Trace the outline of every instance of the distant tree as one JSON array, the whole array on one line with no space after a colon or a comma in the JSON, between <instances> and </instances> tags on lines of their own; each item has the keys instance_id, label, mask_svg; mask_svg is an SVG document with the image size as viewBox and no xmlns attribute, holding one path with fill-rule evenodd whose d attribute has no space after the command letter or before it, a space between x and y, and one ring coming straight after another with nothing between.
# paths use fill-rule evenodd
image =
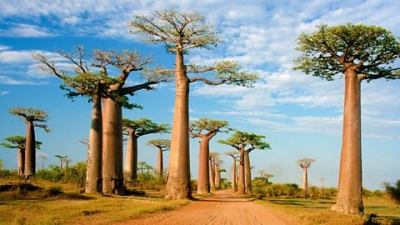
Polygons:
<instances>
[{"instance_id":1,"label":"distant tree","mask_svg":"<svg viewBox=\"0 0 400 225\"><path fill-rule=\"evenodd\" d=\"M238 156L239 158L239 153L236 151L229 151L231 152L227 152L224 154L231 156L233 160L232 165L232 191L235 192L237 191L237 170L236 163Z\"/></svg>"},{"instance_id":2,"label":"distant tree","mask_svg":"<svg viewBox=\"0 0 400 225\"><path fill-rule=\"evenodd\" d=\"M370 81L382 78L391 79L399 79L399 68L394 68L390 66L400 57L400 44L397 38L390 32L380 27L347 23L349 24L329 27L326 25L320 25L317 31L310 34L303 33L297 39L298 49L303 54L295 60L295 65L294 69L300 70L308 74L330 81L334 80L334 76L338 74L344 74L345 84L343 119L343 132L338 191L337 202L331 209L340 213L351 214L355 214L362 213L364 209L362 198L361 131L361 83L363 80Z\"/></svg>"},{"instance_id":3,"label":"distant tree","mask_svg":"<svg viewBox=\"0 0 400 225\"><path fill-rule=\"evenodd\" d=\"M0 143L3 147L14 149L17 149L18 151L18 174L22 176L24 176L25 158L25 152L26 138L23 136L15 135L17 136L12 136L4 138L4 140L8 141L8 143ZM35 147L36 149L40 149L42 143L38 141L34 141L36 142L36 146Z\"/></svg>"},{"instance_id":4,"label":"distant tree","mask_svg":"<svg viewBox=\"0 0 400 225\"><path fill-rule=\"evenodd\" d=\"M157 147L158 149L157 169L157 172L158 180L161 181L163 180L163 153L164 151L168 151L170 148L170 140L166 139L152 139L154 140L149 140L147 143L147 145Z\"/></svg>"},{"instance_id":5,"label":"distant tree","mask_svg":"<svg viewBox=\"0 0 400 225\"><path fill-rule=\"evenodd\" d=\"M170 126L167 124L158 124L148 119L144 118L137 120L132 120L124 118L122 122L125 133L129 138L128 141L126 153L126 167L125 171L131 176L130 179L135 182L137 178L138 148L137 141L139 137L150 134L159 133L165 133L170 131Z\"/></svg>"},{"instance_id":6,"label":"distant tree","mask_svg":"<svg viewBox=\"0 0 400 225\"><path fill-rule=\"evenodd\" d=\"M228 132L229 130L228 126L229 126L228 122L226 121L215 120L206 118L201 118L201 119L191 122L189 128L190 136L193 138L201 138L200 142L199 153L199 166L198 171L197 190L197 194L205 194L210 193L209 174L209 142L217 133L222 132Z\"/></svg>"},{"instance_id":7,"label":"distant tree","mask_svg":"<svg viewBox=\"0 0 400 225\"><path fill-rule=\"evenodd\" d=\"M43 171L44 167L44 162L47 158L48 157L44 154L39 154L39 156L38 156L41 160L41 168Z\"/></svg>"},{"instance_id":8,"label":"distant tree","mask_svg":"<svg viewBox=\"0 0 400 225\"><path fill-rule=\"evenodd\" d=\"M216 189L216 182L215 184L216 178L216 164L220 159L220 154L217 152L210 152L209 155L209 177L210 189L211 191L215 191Z\"/></svg>"},{"instance_id":9,"label":"distant tree","mask_svg":"<svg viewBox=\"0 0 400 225\"><path fill-rule=\"evenodd\" d=\"M311 165L315 160L308 158L302 158L304 159L299 159L297 162L298 165L302 168L303 172L303 178L302 178L304 193L305 197L307 198L309 197L308 182L308 170L311 166Z\"/></svg>"},{"instance_id":10,"label":"distant tree","mask_svg":"<svg viewBox=\"0 0 400 225\"><path fill-rule=\"evenodd\" d=\"M270 145L266 142L262 140L266 137L261 135L257 135L253 133L244 132L240 131L236 131L231 137L226 140L219 140L218 143L231 146L238 150L240 155L239 168L238 193L241 194L251 194L251 168L249 156L249 153L255 149L261 150L265 150L270 149Z\"/></svg>"},{"instance_id":11,"label":"distant tree","mask_svg":"<svg viewBox=\"0 0 400 225\"><path fill-rule=\"evenodd\" d=\"M211 49L221 42L217 31L213 30L211 25L205 23L204 17L196 13L191 13L179 12L175 10L165 10L161 11L153 11L151 16L136 16L129 24L134 34L144 34L145 37L143 41L151 44L163 44L167 52L175 55L175 67L168 72L175 72L176 93L172 129L170 158L168 178L165 197L175 199L188 199L192 198L190 182L189 139L189 84L199 81L209 85L232 84L246 86L250 86L258 79L257 75L239 71L240 67L238 63L230 61L218 62L212 66L206 67L193 64L186 64L184 60L184 55L188 53L190 49ZM187 77L191 73L196 74L205 73L207 76L199 77ZM210 74L206 72L214 72L214 74Z\"/></svg>"},{"instance_id":12,"label":"distant tree","mask_svg":"<svg viewBox=\"0 0 400 225\"><path fill-rule=\"evenodd\" d=\"M60 162L60 168L62 171L63 167L63 162L66 161L64 160L68 158L68 156L54 155L55 157L59 158Z\"/></svg>"},{"instance_id":13,"label":"distant tree","mask_svg":"<svg viewBox=\"0 0 400 225\"><path fill-rule=\"evenodd\" d=\"M398 181L393 185L387 182L384 182L383 185L385 190L395 202L399 205L400 205L400 180L396 180Z\"/></svg>"},{"instance_id":14,"label":"distant tree","mask_svg":"<svg viewBox=\"0 0 400 225\"><path fill-rule=\"evenodd\" d=\"M24 178L27 179L35 173L36 169L36 147L35 132L34 127L38 127L43 129L47 132L51 132L47 125L42 123L47 121L48 115L45 111L34 108L13 108L9 111L11 115L16 115L21 117L25 119L26 125L26 134L25 153L24 174ZM39 121L41 123L35 123Z\"/></svg>"}]
</instances>

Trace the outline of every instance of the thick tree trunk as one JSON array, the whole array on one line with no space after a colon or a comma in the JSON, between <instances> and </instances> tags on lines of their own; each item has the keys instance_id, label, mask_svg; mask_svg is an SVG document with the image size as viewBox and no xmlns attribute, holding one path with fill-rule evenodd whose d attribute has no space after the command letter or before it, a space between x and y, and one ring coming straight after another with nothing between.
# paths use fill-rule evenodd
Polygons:
<instances>
[{"instance_id":1,"label":"thick tree trunk","mask_svg":"<svg viewBox=\"0 0 400 225\"><path fill-rule=\"evenodd\" d=\"M308 186L308 176L307 171L308 173L308 169L309 168L305 167L303 169L303 186L305 197L307 198L309 197Z\"/></svg>"},{"instance_id":2,"label":"thick tree trunk","mask_svg":"<svg viewBox=\"0 0 400 225\"><path fill-rule=\"evenodd\" d=\"M204 137L200 140L199 157L198 180L197 190L197 194L206 194L210 193L210 189L209 164L209 139L205 137Z\"/></svg>"},{"instance_id":3,"label":"thick tree trunk","mask_svg":"<svg viewBox=\"0 0 400 225\"><path fill-rule=\"evenodd\" d=\"M158 147L158 152L157 169L157 177L159 182L162 182L163 180L163 151L161 147Z\"/></svg>"},{"instance_id":4,"label":"thick tree trunk","mask_svg":"<svg viewBox=\"0 0 400 225\"><path fill-rule=\"evenodd\" d=\"M24 173L25 179L29 179L31 175L35 174L36 160L36 156L35 133L33 123L33 121L27 121L26 139L25 150L25 163Z\"/></svg>"},{"instance_id":5,"label":"thick tree trunk","mask_svg":"<svg viewBox=\"0 0 400 225\"><path fill-rule=\"evenodd\" d=\"M210 187L210 191L213 192L215 191L215 158L213 157L209 157L209 179Z\"/></svg>"},{"instance_id":6,"label":"thick tree trunk","mask_svg":"<svg viewBox=\"0 0 400 225\"><path fill-rule=\"evenodd\" d=\"M122 111L121 107L116 105L112 99L108 98L104 100L103 113L103 166L102 170L103 176L103 187L102 185L103 194L115 194L119 195L123 193L123 145L122 122Z\"/></svg>"},{"instance_id":7,"label":"thick tree trunk","mask_svg":"<svg viewBox=\"0 0 400 225\"><path fill-rule=\"evenodd\" d=\"M134 182L138 181L137 180L137 168L138 158L137 143L137 139L138 139L133 132L129 132L129 137L126 152L126 163L125 168L126 166L126 171L129 175L130 176L129 178Z\"/></svg>"},{"instance_id":8,"label":"thick tree trunk","mask_svg":"<svg viewBox=\"0 0 400 225\"><path fill-rule=\"evenodd\" d=\"M93 105L92 112L91 125L89 134L88 153L87 165L86 178L86 182L85 193L92 193L101 192L102 162L102 120L101 101L100 97L93 97Z\"/></svg>"},{"instance_id":9,"label":"thick tree trunk","mask_svg":"<svg viewBox=\"0 0 400 225\"><path fill-rule=\"evenodd\" d=\"M235 192L236 192L237 188L237 184L236 182L237 178L237 174L236 159L235 157L231 157L233 158L232 175L232 191Z\"/></svg>"},{"instance_id":10,"label":"thick tree trunk","mask_svg":"<svg viewBox=\"0 0 400 225\"><path fill-rule=\"evenodd\" d=\"M336 204L332 206L332 210L346 214L355 214L362 213L364 208L363 206L362 193L362 173L361 150L361 94L360 92L361 80L354 70L347 69L345 76L345 90L344 103L343 126L343 134L341 155L340 164L339 180L337 202Z\"/></svg>"},{"instance_id":11,"label":"thick tree trunk","mask_svg":"<svg viewBox=\"0 0 400 225\"><path fill-rule=\"evenodd\" d=\"M221 181L221 173L220 168L221 167L217 166L215 168L215 189L218 190L219 190Z\"/></svg>"},{"instance_id":12,"label":"thick tree trunk","mask_svg":"<svg viewBox=\"0 0 400 225\"><path fill-rule=\"evenodd\" d=\"M240 152L239 172L238 183L238 194L245 194L245 177L244 160L244 147L242 144L242 146L239 152Z\"/></svg>"},{"instance_id":13,"label":"thick tree trunk","mask_svg":"<svg viewBox=\"0 0 400 225\"><path fill-rule=\"evenodd\" d=\"M173 118L172 129L170 153L169 173L166 188L166 193L165 198L176 199L192 199L192 192L190 182L190 176L189 133L189 80L187 77L184 65L182 52L176 52L176 93Z\"/></svg>"},{"instance_id":14,"label":"thick tree trunk","mask_svg":"<svg viewBox=\"0 0 400 225\"><path fill-rule=\"evenodd\" d=\"M251 170L249 154L251 152L247 151L244 151L244 161L245 179L245 192L246 194L250 194L252 193L251 178Z\"/></svg>"},{"instance_id":15,"label":"thick tree trunk","mask_svg":"<svg viewBox=\"0 0 400 225\"><path fill-rule=\"evenodd\" d=\"M19 148L18 151L18 175L23 176L24 176L25 160L25 149L23 148Z\"/></svg>"}]
</instances>

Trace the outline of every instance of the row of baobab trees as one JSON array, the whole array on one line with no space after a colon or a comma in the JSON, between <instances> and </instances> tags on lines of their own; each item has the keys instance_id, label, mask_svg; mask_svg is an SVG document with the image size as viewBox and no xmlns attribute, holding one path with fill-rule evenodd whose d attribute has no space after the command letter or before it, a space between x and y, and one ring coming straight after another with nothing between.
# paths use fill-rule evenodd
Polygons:
<instances>
[{"instance_id":1,"label":"row of baobab trees","mask_svg":"<svg viewBox=\"0 0 400 225\"><path fill-rule=\"evenodd\" d=\"M102 185L104 193L120 192L122 187L122 170L121 166L122 148L122 107L131 108L139 106L128 102L126 95L142 89L152 89L151 85L171 80L175 81L176 91L171 134L169 171L165 197L174 199L191 198L189 154L189 115L188 104L190 83L201 82L208 85L230 84L251 87L258 79L258 75L240 70L240 65L233 61L222 61L210 66L204 66L185 62L185 55L192 49L205 49L209 50L223 42L217 30L211 25L205 22L204 17L196 13L179 12L175 10L154 11L148 16L136 16L128 24L132 35L140 34L144 42L150 44L162 44L168 53L175 55L174 67L169 69L160 66L146 67L151 61L150 57L140 55L133 51L125 51L121 52L96 50L90 55L81 47L76 48L74 53L56 52L62 57L72 63L73 67L69 69L62 68L39 52L33 57L43 65L43 70L62 79L65 84L61 87L66 90L69 97L87 96L93 104L92 119L89 138L88 177L87 192L97 192ZM345 81L342 148L341 153L337 202L331 209L337 212L355 214L363 212L361 156L361 82L379 79L399 79L399 69L391 65L400 57L400 44L395 36L389 31L377 26L349 23L344 25L330 27L324 24L317 27L317 31L310 34L304 33L297 38L297 50L302 53L295 61L294 69L330 81L342 73ZM125 86L125 82L131 73L140 70L145 81L139 85ZM121 72L115 76L109 76L109 66ZM104 161L102 170L102 158L111 160Z\"/></svg>"}]
</instances>

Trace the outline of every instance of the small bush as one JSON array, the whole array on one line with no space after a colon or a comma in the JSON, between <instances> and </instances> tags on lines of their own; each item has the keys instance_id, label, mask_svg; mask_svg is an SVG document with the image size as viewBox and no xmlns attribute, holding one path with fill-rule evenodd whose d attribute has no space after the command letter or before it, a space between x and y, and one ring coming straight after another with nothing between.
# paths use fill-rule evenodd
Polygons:
<instances>
[{"instance_id":1,"label":"small bush","mask_svg":"<svg viewBox=\"0 0 400 225\"><path fill-rule=\"evenodd\" d=\"M390 183L386 182L383 185L385 189L385 190L389 195L396 203L400 205L400 180L396 180L398 181L392 186Z\"/></svg>"}]
</instances>

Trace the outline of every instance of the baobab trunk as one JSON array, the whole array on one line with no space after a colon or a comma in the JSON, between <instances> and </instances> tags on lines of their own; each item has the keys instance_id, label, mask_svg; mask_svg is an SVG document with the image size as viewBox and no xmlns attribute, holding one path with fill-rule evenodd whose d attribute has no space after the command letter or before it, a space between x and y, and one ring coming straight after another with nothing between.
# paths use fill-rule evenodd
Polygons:
<instances>
[{"instance_id":1,"label":"baobab trunk","mask_svg":"<svg viewBox=\"0 0 400 225\"><path fill-rule=\"evenodd\" d=\"M210 187L210 191L215 191L215 158L213 157L209 157L209 179Z\"/></svg>"},{"instance_id":2,"label":"baobab trunk","mask_svg":"<svg viewBox=\"0 0 400 225\"><path fill-rule=\"evenodd\" d=\"M237 158L233 157L232 175L232 191L235 192L236 192L237 188L237 182L236 184L237 178L237 174L236 159Z\"/></svg>"},{"instance_id":3,"label":"baobab trunk","mask_svg":"<svg viewBox=\"0 0 400 225\"><path fill-rule=\"evenodd\" d=\"M160 183L163 181L163 151L161 147L158 147L158 152L157 169L157 173L158 179Z\"/></svg>"},{"instance_id":4,"label":"baobab trunk","mask_svg":"<svg viewBox=\"0 0 400 225\"><path fill-rule=\"evenodd\" d=\"M137 143L137 138L134 134L133 132L129 132L129 137L126 152L126 166L125 164L126 170L125 168L126 171L129 175L131 180L135 182L136 182L137 178L137 164L138 160Z\"/></svg>"},{"instance_id":5,"label":"baobab trunk","mask_svg":"<svg viewBox=\"0 0 400 225\"><path fill-rule=\"evenodd\" d=\"M302 182L303 180L303 186L305 197L307 198L309 197L308 186L308 167L304 167L303 170L303 177Z\"/></svg>"},{"instance_id":6,"label":"baobab trunk","mask_svg":"<svg viewBox=\"0 0 400 225\"><path fill-rule=\"evenodd\" d=\"M89 134L88 153L87 168L86 175L86 182L85 193L92 193L101 192L102 162L102 122L101 99L98 97L93 97L93 106L92 111L91 126Z\"/></svg>"},{"instance_id":7,"label":"baobab trunk","mask_svg":"<svg viewBox=\"0 0 400 225\"><path fill-rule=\"evenodd\" d=\"M205 194L210 193L210 189L209 164L209 141L207 138L203 137L200 141L199 158L199 164L198 179L197 194Z\"/></svg>"},{"instance_id":8,"label":"baobab trunk","mask_svg":"<svg viewBox=\"0 0 400 225\"><path fill-rule=\"evenodd\" d=\"M18 151L18 174L22 176L24 176L25 160L25 148L19 148Z\"/></svg>"},{"instance_id":9,"label":"baobab trunk","mask_svg":"<svg viewBox=\"0 0 400 225\"><path fill-rule=\"evenodd\" d=\"M172 129L170 152L170 158L165 198L176 199L192 199L192 194L190 182L190 176L189 133L189 112L188 108L189 104L189 81L187 77L183 62L183 53L179 51L176 54L176 92L174 110Z\"/></svg>"},{"instance_id":10,"label":"baobab trunk","mask_svg":"<svg viewBox=\"0 0 400 225\"><path fill-rule=\"evenodd\" d=\"M29 179L31 175L35 174L36 158L35 134L34 129L33 121L31 121L27 120L27 124L26 139L25 149L24 176L25 179Z\"/></svg>"},{"instance_id":11,"label":"baobab trunk","mask_svg":"<svg viewBox=\"0 0 400 225\"><path fill-rule=\"evenodd\" d=\"M251 181L251 169L249 155L250 152L248 151L244 151L244 160L245 182L245 193L247 194L251 194L252 190Z\"/></svg>"},{"instance_id":12,"label":"baobab trunk","mask_svg":"<svg viewBox=\"0 0 400 225\"><path fill-rule=\"evenodd\" d=\"M341 155L340 164L339 180L337 202L336 204L332 206L332 210L346 214L357 214L363 212L362 187L362 174L361 151L361 101L360 92L361 80L353 69L346 69L345 78L345 92L344 103L343 126L343 134Z\"/></svg>"},{"instance_id":13,"label":"baobab trunk","mask_svg":"<svg viewBox=\"0 0 400 225\"><path fill-rule=\"evenodd\" d=\"M221 167L217 166L215 168L215 189L218 190L219 190L221 181L221 173L220 168Z\"/></svg>"},{"instance_id":14,"label":"baobab trunk","mask_svg":"<svg viewBox=\"0 0 400 225\"><path fill-rule=\"evenodd\" d=\"M243 144L240 150L240 154L239 169L238 187L238 194L245 194L245 183L244 160L244 149Z\"/></svg>"},{"instance_id":15,"label":"baobab trunk","mask_svg":"<svg viewBox=\"0 0 400 225\"><path fill-rule=\"evenodd\" d=\"M122 108L116 105L112 99L108 98L104 100L103 113L103 166L102 170L103 178L102 186L103 194L117 194L119 195L123 193L123 145L122 122Z\"/></svg>"}]
</instances>

